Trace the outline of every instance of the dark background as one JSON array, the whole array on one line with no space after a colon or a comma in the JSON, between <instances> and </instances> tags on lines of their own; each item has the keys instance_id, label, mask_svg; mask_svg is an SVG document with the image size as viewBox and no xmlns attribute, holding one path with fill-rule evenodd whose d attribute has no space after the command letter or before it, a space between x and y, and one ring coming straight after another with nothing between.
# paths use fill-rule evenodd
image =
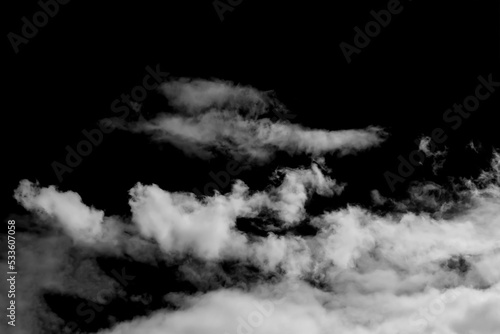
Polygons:
<instances>
[{"instance_id":1,"label":"dark background","mask_svg":"<svg viewBox=\"0 0 500 334\"><path fill-rule=\"evenodd\" d=\"M456 131L447 130L448 159L440 175L436 176L425 165L392 194L386 183L384 171L397 171L398 155L406 156L417 147L413 141L444 125L442 118L444 111L474 92L478 76L493 73L493 79L500 82L499 59L499 5L497 1L468 2L446 1L401 1L403 9L348 65L338 45L343 41L353 45L354 26L362 27L372 19L370 12L387 8L388 1L365 1L305 2L244 0L220 21L211 1L103 2L73 0L59 8L58 14L15 54L6 35L10 32L20 34L23 15L30 19L40 8L36 1L17 1L4 4L4 54L6 93L4 100L3 163L6 182L2 187L5 203L11 213L24 211L11 197L21 178L40 182L41 186L56 185L62 190L72 190L82 195L84 203L107 210L107 214L128 212L128 191L136 182L155 183L167 191L201 189L210 179L208 172L222 170L225 163L223 156L207 162L190 157L168 144L152 145L147 137L117 131L105 136L103 142L59 183L51 166L53 161L64 162L67 145L73 147L84 138L81 131L96 128L96 122L111 115L110 103L142 82L146 66L160 65L161 69L175 77L216 78L254 87L263 91L272 90L296 117L293 121L309 127L331 129L363 128L372 124L385 128L391 136L381 147L340 159L334 155L326 159L334 177L348 184L344 196L332 203L343 205L348 202L367 202L373 188L388 196L404 196L411 179L446 181L449 176L472 176L488 163L492 148L500 146L498 132L499 92L481 104L480 108ZM256 187L266 185L269 176L276 166L308 163L306 158L295 160L279 154L280 160L242 173L239 177ZM472 140L483 147L478 154L464 148ZM149 107L162 106L157 97Z\"/></svg>"},{"instance_id":2,"label":"dark background","mask_svg":"<svg viewBox=\"0 0 500 334\"><path fill-rule=\"evenodd\" d=\"M59 181L51 165L56 161L64 163L67 145L73 148L84 138L81 131L95 129L97 122L112 115L110 104L123 93L128 94L134 86L141 85L147 66L160 68L174 77L217 78L265 91L272 90L296 117L292 121L308 127L335 130L381 126L391 135L380 147L343 157L332 154L325 159L335 179L348 184L341 197L315 199L308 209L327 210L355 203L369 206L371 190L377 189L386 197L405 198L409 186L418 181L434 181L445 185L457 176L474 177L488 165L493 148L500 148L498 132L499 88L458 130L451 130L442 120L444 111L475 92L479 74L500 81L500 10L498 1L402 1L403 10L348 64L339 47L340 42L353 43L355 25L361 28L372 19L369 11L386 9L388 0L316 2L245 0L220 20L211 1L104 2L73 0L59 7L59 11L16 55L7 37L9 31L20 35L23 15L30 19L40 8L36 0L4 2L4 42L5 86L4 107L2 204L10 216L24 215L26 211L11 196L21 180L38 181L43 188L53 184L63 191L72 190L81 195L84 203L105 211L107 217L114 214L129 215L128 190L138 182L158 185L167 191L191 191L213 181L208 173L223 171L228 159L222 156L207 161L189 157L169 144L152 144L147 137L118 131L104 135L102 143L73 170ZM84 333L111 326L108 314L123 322L166 306L162 296L171 291L194 292L214 288L184 284L175 266L139 264L133 261L98 255L98 266L112 278L111 271L124 269L137 278L125 288L127 296L146 294L154 298L147 308L138 302L116 298L91 323L75 311L81 302L89 302L79 297L49 292L43 296L52 311L67 322L73 320ZM386 171L397 173L399 155L406 157L417 148L415 141L438 127L444 128L449 139L438 149L447 149L446 163L437 175L433 175L431 161L426 162L392 192L383 176ZM269 186L269 177L277 167L308 165L311 159L278 154L269 164L255 167L236 176L249 184L252 190ZM161 96L150 93L142 109L153 114L169 107ZM222 262L221 266L230 277L252 273L250 269ZM36 230L31 218L17 219L20 228ZM296 227L299 234L316 233L306 224ZM240 220L237 227L255 233L246 221ZM479 153L466 148L472 139ZM62 254L67 248L58 244Z\"/></svg>"}]
</instances>

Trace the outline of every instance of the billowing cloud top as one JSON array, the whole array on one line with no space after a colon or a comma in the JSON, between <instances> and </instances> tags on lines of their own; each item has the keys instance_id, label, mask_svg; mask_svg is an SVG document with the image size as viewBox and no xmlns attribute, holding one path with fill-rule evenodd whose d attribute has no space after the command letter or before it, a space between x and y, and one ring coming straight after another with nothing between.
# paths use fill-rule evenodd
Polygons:
<instances>
[{"instance_id":1,"label":"billowing cloud top","mask_svg":"<svg viewBox=\"0 0 500 334\"><path fill-rule=\"evenodd\" d=\"M290 123L289 119L294 118L279 101L267 92L262 92L250 87L240 86L224 81L192 80L184 79L162 83L161 90L175 111L171 113L160 113L153 120L130 124L115 123L118 126L136 132L141 132L151 135L157 140L171 143L186 152L204 158L210 157L214 152L222 152L236 159L247 159L259 162L263 162L271 158L275 152L282 151L292 154L307 154L316 156L334 152L347 154L379 145L385 139L386 133L380 128L372 126L365 129L331 131L323 129L312 129Z\"/></svg>"},{"instance_id":2,"label":"billowing cloud top","mask_svg":"<svg viewBox=\"0 0 500 334\"><path fill-rule=\"evenodd\" d=\"M236 181L231 192L200 199L188 193L166 191L155 185L138 184L130 191L132 220L137 238L155 242L167 257L195 257L199 263L182 262L182 274L195 284L205 284L215 287L196 294L184 293L168 294L164 297L176 308L166 307L143 317L121 323L101 334L170 333L178 334L197 333L219 334L224 333L331 333L352 334L385 333L492 334L499 328L500 288L500 206L499 173L500 157L496 154L491 170L485 171L478 179L465 181L465 190L458 195L469 204L452 216L394 212L386 214L375 214L364 208L352 206L311 216L304 207L313 192L325 196L341 193L343 187L322 172L320 166L314 164L309 168L280 170L281 184L254 193L241 181ZM107 226L104 212L85 206L77 193L57 191L54 187L42 188L23 180L15 193L16 199L25 207L60 225L71 238L89 245L102 243L103 228ZM252 266L254 278L244 282L243 286L218 284L218 277L224 275L221 269L214 269L214 263L228 260ZM236 223L238 218L250 218L259 221L261 230L269 232L261 235L248 235L238 228ZM307 236L291 233L289 228L306 220L317 228L317 233ZM132 242L124 233L125 228L115 227L112 233L123 245ZM463 202L445 205L463 208ZM138 252L144 252L152 248L142 247ZM265 279L271 273L273 280Z\"/></svg>"},{"instance_id":3,"label":"billowing cloud top","mask_svg":"<svg viewBox=\"0 0 500 334\"><path fill-rule=\"evenodd\" d=\"M106 227L104 225L104 212L85 205L78 194L70 191L64 193L60 192L53 186L46 188L41 188L36 184L31 183L27 180L22 180L15 192L14 198L27 209L54 218L67 233L77 241L81 242L90 243L103 240L109 237Z\"/></svg>"}]
</instances>

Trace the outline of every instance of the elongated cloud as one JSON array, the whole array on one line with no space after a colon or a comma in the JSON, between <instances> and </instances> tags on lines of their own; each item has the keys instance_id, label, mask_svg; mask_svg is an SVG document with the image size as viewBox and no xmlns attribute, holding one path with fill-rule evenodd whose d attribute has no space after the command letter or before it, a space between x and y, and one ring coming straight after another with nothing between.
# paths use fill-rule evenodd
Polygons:
<instances>
[{"instance_id":1,"label":"elongated cloud","mask_svg":"<svg viewBox=\"0 0 500 334\"><path fill-rule=\"evenodd\" d=\"M159 114L155 119L137 124L116 125L135 132L144 132L159 141L171 143L189 154L207 158L218 152L229 155L236 159L248 159L260 162L268 161L278 150L292 154L306 154L316 156L336 152L343 154L349 154L379 145L385 138L386 134L381 128L373 127L362 129L332 131L324 129L312 129L288 122L288 118L294 118L276 98L250 87L237 86L229 82L182 79L162 84L161 89L176 112Z\"/></svg>"},{"instance_id":2,"label":"elongated cloud","mask_svg":"<svg viewBox=\"0 0 500 334\"><path fill-rule=\"evenodd\" d=\"M192 333L223 334L238 333L279 334L284 332L300 334L305 333L324 334L333 332L343 334L355 333L359 334L382 333L386 334L409 333L477 333L481 334L494 333L500 323L494 311L500 306L500 301L490 294L466 288L460 288L444 294L434 290L421 296L395 295L384 293L371 296L367 294L340 295L334 298L323 291L305 286L299 286L295 291L283 290L287 297L276 299L277 292L264 287L262 292L243 293L236 291L217 291L195 298L188 299L192 306L173 312L158 312L148 319L139 319L131 323L120 324L112 330L99 332L103 334L136 334L140 333L157 334L164 333L181 334ZM429 313L429 321L408 320L421 308ZM444 305L445 311L441 312L439 319L429 311L429 305ZM263 291L267 292L267 296L263 296Z\"/></svg>"}]
</instances>

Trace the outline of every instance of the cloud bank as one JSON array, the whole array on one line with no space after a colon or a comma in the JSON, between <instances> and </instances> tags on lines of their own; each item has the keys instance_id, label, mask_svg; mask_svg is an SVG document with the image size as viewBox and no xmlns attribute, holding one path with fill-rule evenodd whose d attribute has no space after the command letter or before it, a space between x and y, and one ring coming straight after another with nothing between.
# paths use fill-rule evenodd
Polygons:
<instances>
[{"instance_id":1,"label":"cloud bank","mask_svg":"<svg viewBox=\"0 0 500 334\"><path fill-rule=\"evenodd\" d=\"M465 180L456 201L444 196L433 198L438 215L413 211L405 202L391 212L379 213L353 205L312 216L306 209L307 200L315 193L325 196L341 195L343 186L324 173L319 165L296 169L283 169L275 173L281 183L261 191L252 191L241 181L235 181L231 192L200 199L189 193L165 191L156 185L138 184L130 190L131 221L135 227L126 229L127 221L120 222L113 231L119 247L132 242L129 233L135 233L145 246L128 247L139 252L153 252L155 242L162 256L154 261L180 261L179 276L200 287L196 292L169 292L163 297L169 302L162 307L99 332L103 334L134 333L319 333L388 333L491 334L500 327L498 312L500 305L500 219L499 156L495 155L490 169L483 172L477 179ZM107 219L104 212L86 206L74 192L61 192L53 187L43 188L23 180L14 194L21 205L56 224L71 238L91 248L101 242ZM240 218L254 219L265 234L251 235L238 228L237 223ZM318 232L310 235L293 234L289 227L305 222L315 227ZM423 184L412 198L422 198L430 195ZM238 265L238 271L228 271L222 265L228 261Z\"/></svg>"}]
</instances>

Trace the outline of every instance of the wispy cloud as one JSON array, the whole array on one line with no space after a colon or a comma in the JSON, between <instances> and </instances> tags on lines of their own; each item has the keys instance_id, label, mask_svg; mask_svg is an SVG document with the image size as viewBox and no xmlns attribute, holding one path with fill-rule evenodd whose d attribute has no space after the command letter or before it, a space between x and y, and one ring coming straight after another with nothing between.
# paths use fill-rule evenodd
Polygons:
<instances>
[{"instance_id":1,"label":"wispy cloud","mask_svg":"<svg viewBox=\"0 0 500 334\"><path fill-rule=\"evenodd\" d=\"M286 119L289 113L283 105L271 95L249 87L235 85L230 82L180 79L162 84L161 89L174 109L173 113L163 113L149 121L130 124L117 124L117 126L136 132L146 133L159 141L171 143L186 152L206 159L216 152L227 154L236 159L247 159L258 162L268 161L278 150L292 154L304 154L319 156L330 153L350 154L379 145L387 135L381 128L373 126L362 129L351 129L334 131L323 129L313 129L290 123Z\"/></svg>"}]
</instances>

